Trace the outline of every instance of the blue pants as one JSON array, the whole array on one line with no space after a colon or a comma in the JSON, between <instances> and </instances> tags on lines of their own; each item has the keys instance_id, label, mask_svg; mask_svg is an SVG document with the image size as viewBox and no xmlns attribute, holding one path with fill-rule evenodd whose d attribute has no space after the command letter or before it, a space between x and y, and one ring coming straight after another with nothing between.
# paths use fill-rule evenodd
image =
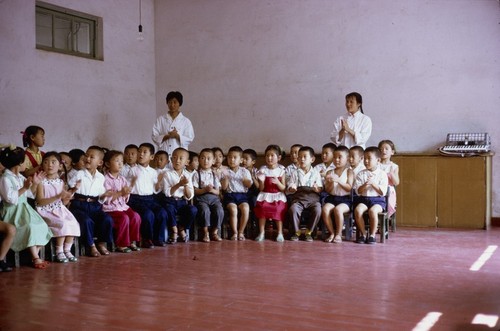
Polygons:
<instances>
[{"instance_id":1,"label":"blue pants","mask_svg":"<svg viewBox=\"0 0 500 331\"><path fill-rule=\"evenodd\" d=\"M176 200L176 199L170 197L166 197L164 206L169 216L169 227L177 226L178 225L184 228L184 229L189 230L194 221L196 217L197 212L197 208L195 206L188 204L187 200L181 199ZM177 214L179 217L179 222L177 222Z\"/></svg>"},{"instance_id":2,"label":"blue pants","mask_svg":"<svg viewBox=\"0 0 500 331\"><path fill-rule=\"evenodd\" d=\"M129 200L128 205L141 216L141 224L140 229L142 240L151 240L165 242L165 232L167 223L169 219L168 213L156 200L153 195L144 196L133 194L131 194Z\"/></svg>"},{"instance_id":3,"label":"blue pants","mask_svg":"<svg viewBox=\"0 0 500 331\"><path fill-rule=\"evenodd\" d=\"M70 207L70 210L80 224L81 236L84 241L86 246L91 246L95 243L93 237L97 237L97 242L102 242L113 243L113 221L111 217L102 210L102 205L98 202L89 202L77 200L72 200Z\"/></svg>"}]
</instances>

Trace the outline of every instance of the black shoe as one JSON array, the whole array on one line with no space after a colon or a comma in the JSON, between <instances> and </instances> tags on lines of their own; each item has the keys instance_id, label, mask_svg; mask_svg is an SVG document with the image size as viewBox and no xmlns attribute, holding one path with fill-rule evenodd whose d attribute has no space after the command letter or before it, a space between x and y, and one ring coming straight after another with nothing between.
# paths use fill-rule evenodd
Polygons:
<instances>
[{"instance_id":1,"label":"black shoe","mask_svg":"<svg viewBox=\"0 0 500 331\"><path fill-rule=\"evenodd\" d=\"M153 242L155 246L161 247L165 247L166 245L167 244L163 241L155 241Z\"/></svg>"},{"instance_id":2,"label":"black shoe","mask_svg":"<svg viewBox=\"0 0 500 331\"><path fill-rule=\"evenodd\" d=\"M356 243L360 244L364 244L366 240L365 236L360 236L356 241Z\"/></svg>"},{"instance_id":3,"label":"black shoe","mask_svg":"<svg viewBox=\"0 0 500 331\"><path fill-rule=\"evenodd\" d=\"M152 241L150 240L144 240L142 243L142 248L154 248L154 245Z\"/></svg>"},{"instance_id":4,"label":"black shoe","mask_svg":"<svg viewBox=\"0 0 500 331\"><path fill-rule=\"evenodd\" d=\"M375 237L369 236L366 242L368 244L376 244L376 240Z\"/></svg>"},{"instance_id":5,"label":"black shoe","mask_svg":"<svg viewBox=\"0 0 500 331\"><path fill-rule=\"evenodd\" d=\"M9 272L13 270L5 261L0 261L0 272Z\"/></svg>"}]
</instances>

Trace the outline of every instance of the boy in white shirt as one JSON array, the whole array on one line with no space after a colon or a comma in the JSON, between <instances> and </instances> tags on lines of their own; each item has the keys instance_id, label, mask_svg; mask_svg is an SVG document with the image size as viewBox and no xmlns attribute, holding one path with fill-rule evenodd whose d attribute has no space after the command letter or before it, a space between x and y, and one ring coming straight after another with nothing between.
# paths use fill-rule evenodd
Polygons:
<instances>
[{"instance_id":1,"label":"boy in white shirt","mask_svg":"<svg viewBox=\"0 0 500 331\"><path fill-rule=\"evenodd\" d=\"M195 196L190 174L185 168L189 158L189 153L186 149L179 147L173 151L171 163L173 169L165 172L162 179L163 191L165 195L165 203L163 204L169 216L169 226L172 230L172 234L169 237L167 243L174 244L178 241L185 242L189 242L189 230L196 217L197 211L196 207L187 202ZM179 222L177 222L177 216L179 216Z\"/></svg>"},{"instance_id":2,"label":"boy in white shirt","mask_svg":"<svg viewBox=\"0 0 500 331\"><path fill-rule=\"evenodd\" d=\"M378 213L382 212L386 207L385 197L388 187L388 177L386 172L379 168L381 154L378 147L373 146L367 148L364 152L364 164L366 169L359 172L355 180L353 188L357 194L354 198L354 215L357 228L361 235L356 242L361 243L376 244L375 236L378 224ZM370 226L370 230L369 237L366 232L363 217L363 213L368 211Z\"/></svg>"},{"instance_id":3,"label":"boy in white shirt","mask_svg":"<svg viewBox=\"0 0 500 331\"><path fill-rule=\"evenodd\" d=\"M90 146L87 150L85 156L85 169L78 170L72 178L68 181L68 185L72 188L77 188L71 202L70 209L80 225L82 239L85 241L85 246L90 248L89 256L93 257L97 257L110 254L107 248L107 244L113 242L113 235L112 231L113 221L111 217L102 210L102 203L104 203L105 198L113 194L105 190L104 183L105 177L96 169L103 165L104 152L99 146ZM97 238L97 244L96 246L93 237Z\"/></svg>"},{"instance_id":4,"label":"boy in white shirt","mask_svg":"<svg viewBox=\"0 0 500 331\"><path fill-rule=\"evenodd\" d=\"M141 216L141 225L140 229L143 248L152 248L156 245L162 247L166 246L165 239L165 233L168 220L168 213L158 202L155 197L155 193L159 190L160 175L148 164L153 160L155 151L154 146L150 143L144 143L139 146L138 153L138 165L132 168L128 174L127 181L131 183L131 192L128 205Z\"/></svg>"},{"instance_id":5,"label":"boy in white shirt","mask_svg":"<svg viewBox=\"0 0 500 331\"><path fill-rule=\"evenodd\" d=\"M312 234L321 216L321 206L319 194L323 189L321 177L318 171L311 166L315 158L314 149L308 146L304 146L299 149L298 158L298 162L299 168L292 174L287 184L288 191L292 193L291 199L291 203L288 214L291 224L290 231L292 234L290 241L298 241L301 234L300 223L303 211L307 209L310 213L305 236L306 242L313 242Z\"/></svg>"}]
</instances>

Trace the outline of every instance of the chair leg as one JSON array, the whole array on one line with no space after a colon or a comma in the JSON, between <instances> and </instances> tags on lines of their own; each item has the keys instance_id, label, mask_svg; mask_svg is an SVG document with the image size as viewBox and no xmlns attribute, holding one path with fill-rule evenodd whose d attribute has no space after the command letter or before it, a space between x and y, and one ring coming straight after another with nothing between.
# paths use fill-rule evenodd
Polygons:
<instances>
[{"instance_id":1,"label":"chair leg","mask_svg":"<svg viewBox=\"0 0 500 331\"><path fill-rule=\"evenodd\" d=\"M385 243L386 235L386 224L387 218L386 214L380 213L379 214L379 225L380 237L380 241L381 243Z\"/></svg>"},{"instance_id":2,"label":"chair leg","mask_svg":"<svg viewBox=\"0 0 500 331\"><path fill-rule=\"evenodd\" d=\"M351 214L349 211L348 213L344 213L344 217L345 233L345 237L346 241L351 241L352 237L352 223Z\"/></svg>"}]
</instances>

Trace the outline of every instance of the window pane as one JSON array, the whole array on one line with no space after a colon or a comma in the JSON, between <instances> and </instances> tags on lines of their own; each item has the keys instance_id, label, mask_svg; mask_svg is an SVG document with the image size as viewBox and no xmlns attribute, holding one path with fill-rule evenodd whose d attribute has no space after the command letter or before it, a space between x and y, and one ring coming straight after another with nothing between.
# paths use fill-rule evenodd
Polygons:
<instances>
[{"instance_id":1,"label":"window pane","mask_svg":"<svg viewBox=\"0 0 500 331\"><path fill-rule=\"evenodd\" d=\"M36 44L44 46L52 47L52 15L38 12L36 14Z\"/></svg>"},{"instance_id":2,"label":"window pane","mask_svg":"<svg viewBox=\"0 0 500 331\"><path fill-rule=\"evenodd\" d=\"M90 24L82 22L76 22L75 25L76 37L74 41L74 50L82 53L89 54L91 53L90 44Z\"/></svg>"},{"instance_id":3,"label":"window pane","mask_svg":"<svg viewBox=\"0 0 500 331\"><path fill-rule=\"evenodd\" d=\"M71 51L71 21L60 17L54 17L54 48L61 49Z\"/></svg>"}]
</instances>

